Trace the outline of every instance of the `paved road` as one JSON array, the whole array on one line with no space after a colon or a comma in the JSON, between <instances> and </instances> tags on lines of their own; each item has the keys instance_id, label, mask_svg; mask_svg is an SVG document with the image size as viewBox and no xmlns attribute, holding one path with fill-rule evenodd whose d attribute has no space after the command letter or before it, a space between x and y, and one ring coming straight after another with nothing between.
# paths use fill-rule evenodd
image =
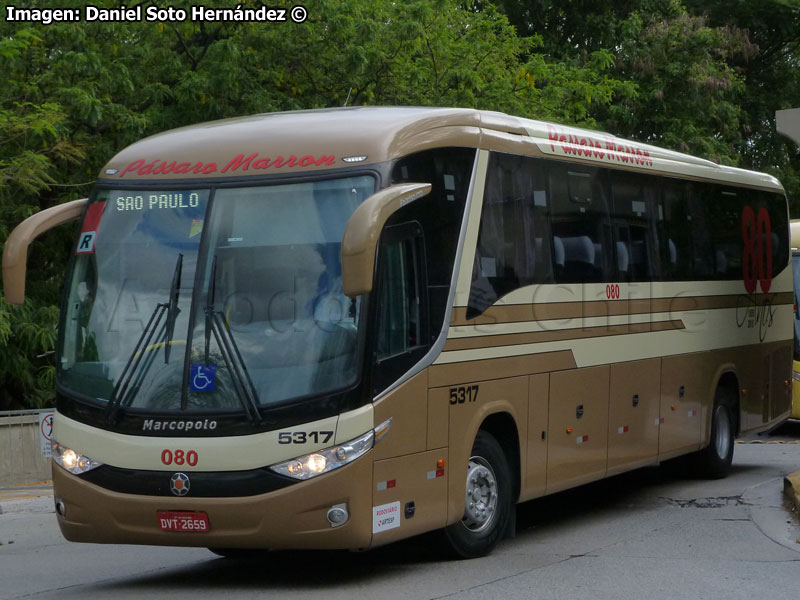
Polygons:
<instances>
[{"instance_id":1,"label":"paved road","mask_svg":"<svg viewBox=\"0 0 800 600\"><path fill-rule=\"evenodd\" d=\"M504 541L489 558L470 561L443 561L435 551L431 535L367 553L327 552L266 553L240 562L217 558L206 550L67 544L59 535L49 497L6 503L0 522L0 599L25 598L172 598L259 597L347 599L402 598L487 598L650 599L746 598L797 599L800 580L800 527L785 507L781 493L783 474L800 469L800 444L737 444L733 471L727 479L716 481L684 479L678 469L646 469L519 506L516 539Z\"/></svg>"}]
</instances>

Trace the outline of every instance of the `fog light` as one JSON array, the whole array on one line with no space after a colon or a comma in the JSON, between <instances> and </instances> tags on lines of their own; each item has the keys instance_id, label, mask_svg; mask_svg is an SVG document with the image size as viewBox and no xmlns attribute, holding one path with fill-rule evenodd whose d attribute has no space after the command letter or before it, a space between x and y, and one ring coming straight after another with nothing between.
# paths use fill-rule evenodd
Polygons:
<instances>
[{"instance_id":1,"label":"fog light","mask_svg":"<svg viewBox=\"0 0 800 600\"><path fill-rule=\"evenodd\" d=\"M62 517L66 517L66 510L64 502L59 498L55 498L55 510L58 515Z\"/></svg>"},{"instance_id":2,"label":"fog light","mask_svg":"<svg viewBox=\"0 0 800 600\"><path fill-rule=\"evenodd\" d=\"M346 523L350 517L347 508L347 504L339 504L331 507L327 513L327 518L332 527L337 527Z\"/></svg>"}]
</instances>

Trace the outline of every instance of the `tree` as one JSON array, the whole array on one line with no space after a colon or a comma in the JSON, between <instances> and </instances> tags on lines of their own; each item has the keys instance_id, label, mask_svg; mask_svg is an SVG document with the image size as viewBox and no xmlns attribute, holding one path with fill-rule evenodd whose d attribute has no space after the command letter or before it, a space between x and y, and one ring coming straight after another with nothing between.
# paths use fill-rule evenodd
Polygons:
<instances>
[{"instance_id":1,"label":"tree","mask_svg":"<svg viewBox=\"0 0 800 600\"><path fill-rule=\"evenodd\" d=\"M6 78L0 94L0 241L4 242L11 228L35 211L86 195L102 166L113 154L140 137L187 124L260 112L361 104L403 104L465 106L501 110L521 115L592 126L594 110L632 94L632 87L612 76L613 59L608 51L593 52L581 65L550 59L542 53L542 37L520 37L502 14L489 5L481 6L450 0L411 0L403 4L387 0L316 0L306 4L310 18L304 23L267 24L240 22L116 23L62 23L43 26L0 21L0 57ZM29 258L28 299L24 308L13 308L0 302L0 409L52 402L53 356L57 307L74 231L67 227L36 242ZM63 0L59 8L84 8L85 2ZM232 8L229 2L204 2L206 7ZM118 8L118 1L100 0L93 5ZM51 8L49 2L32 0L27 7ZM179 0L171 6L187 9L195 2ZM288 1L280 0L275 6L289 7ZM9 2L0 2L2 15Z\"/></svg>"},{"instance_id":2,"label":"tree","mask_svg":"<svg viewBox=\"0 0 800 600\"><path fill-rule=\"evenodd\" d=\"M800 159L795 146L775 133L775 110L800 106L800 70L798 66L800 42L800 0L626 0L620 1L602 0L499 0L498 5L522 34L541 36L544 55L581 66L592 52L608 51L616 64L611 76L634 86L637 93L612 106L596 106L592 114L603 129L730 164L776 174L786 188L793 214L800 217Z\"/></svg>"}]
</instances>

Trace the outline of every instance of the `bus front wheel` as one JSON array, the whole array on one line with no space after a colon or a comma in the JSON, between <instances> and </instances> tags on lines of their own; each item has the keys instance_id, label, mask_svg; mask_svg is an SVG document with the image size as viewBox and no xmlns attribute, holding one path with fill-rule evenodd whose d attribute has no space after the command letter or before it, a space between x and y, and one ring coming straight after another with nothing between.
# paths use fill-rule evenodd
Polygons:
<instances>
[{"instance_id":1,"label":"bus front wheel","mask_svg":"<svg viewBox=\"0 0 800 600\"><path fill-rule=\"evenodd\" d=\"M445 528L445 537L451 550L460 558L475 558L487 555L502 537L506 529L512 508L512 497L511 474L507 459L500 445L493 436L484 430L480 430L475 439L467 468L465 495L465 511L461 520Z\"/></svg>"}]
</instances>

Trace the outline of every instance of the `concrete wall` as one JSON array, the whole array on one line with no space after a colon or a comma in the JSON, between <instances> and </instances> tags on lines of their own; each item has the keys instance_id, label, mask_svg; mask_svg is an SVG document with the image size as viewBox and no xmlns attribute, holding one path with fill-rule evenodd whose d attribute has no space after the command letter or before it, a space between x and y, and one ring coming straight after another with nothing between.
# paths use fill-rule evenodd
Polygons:
<instances>
[{"instance_id":1,"label":"concrete wall","mask_svg":"<svg viewBox=\"0 0 800 600\"><path fill-rule=\"evenodd\" d=\"M45 458L41 456L39 422L38 413L26 414L6 414L0 413L0 487L5 487L47 480L51 479L50 458Z\"/></svg>"}]
</instances>

